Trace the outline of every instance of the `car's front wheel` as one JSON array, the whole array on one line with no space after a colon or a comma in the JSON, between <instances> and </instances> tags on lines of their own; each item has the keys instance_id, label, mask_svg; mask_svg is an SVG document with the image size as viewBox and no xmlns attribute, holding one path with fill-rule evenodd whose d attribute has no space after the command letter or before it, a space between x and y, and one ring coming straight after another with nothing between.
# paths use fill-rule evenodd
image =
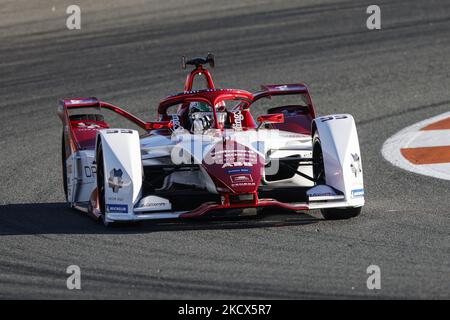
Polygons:
<instances>
[{"instance_id":1,"label":"car's front wheel","mask_svg":"<svg viewBox=\"0 0 450 320\"><path fill-rule=\"evenodd\" d=\"M352 218L357 216L361 213L362 207L352 208L354 207L351 207L347 208L339 208L321 209L321 212L324 218L328 220L334 220L347 219Z\"/></svg>"},{"instance_id":2,"label":"car's front wheel","mask_svg":"<svg viewBox=\"0 0 450 320\"><path fill-rule=\"evenodd\" d=\"M105 226L109 226L113 224L113 222L107 220L106 217L105 193L105 184L104 163L104 159L103 154L102 143L100 139L97 147L96 162L97 168L96 173L97 171L97 190L98 194L99 208L101 212L101 220Z\"/></svg>"}]
</instances>

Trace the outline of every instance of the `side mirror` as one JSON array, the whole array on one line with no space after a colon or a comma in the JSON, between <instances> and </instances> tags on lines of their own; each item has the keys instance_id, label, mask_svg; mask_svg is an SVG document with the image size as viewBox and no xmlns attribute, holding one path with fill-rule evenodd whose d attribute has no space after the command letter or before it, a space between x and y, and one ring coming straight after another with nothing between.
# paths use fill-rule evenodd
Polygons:
<instances>
[{"instance_id":1,"label":"side mirror","mask_svg":"<svg viewBox=\"0 0 450 320\"><path fill-rule=\"evenodd\" d=\"M144 129L149 130L168 129L173 128L173 123L170 121L155 121L151 122L147 122Z\"/></svg>"},{"instance_id":2,"label":"side mirror","mask_svg":"<svg viewBox=\"0 0 450 320\"><path fill-rule=\"evenodd\" d=\"M284 123L284 114L280 113L275 113L277 114L265 114L258 117L257 120L260 124L260 125L264 124L275 123Z\"/></svg>"}]
</instances>

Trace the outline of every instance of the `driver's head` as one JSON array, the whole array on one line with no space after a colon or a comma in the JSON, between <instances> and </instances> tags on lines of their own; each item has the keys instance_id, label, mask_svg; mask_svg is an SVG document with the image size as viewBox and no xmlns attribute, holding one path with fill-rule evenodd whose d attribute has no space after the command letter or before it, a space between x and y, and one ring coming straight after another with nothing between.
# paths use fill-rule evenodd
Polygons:
<instances>
[{"instance_id":1,"label":"driver's head","mask_svg":"<svg viewBox=\"0 0 450 320\"><path fill-rule=\"evenodd\" d=\"M208 129L213 126L214 122L214 115L211 107L207 103L201 102L192 102L189 107L189 117L193 125L193 131L199 131ZM224 128L227 120L227 115L225 105L222 101L215 106L218 123L217 128Z\"/></svg>"},{"instance_id":2,"label":"driver's head","mask_svg":"<svg viewBox=\"0 0 450 320\"><path fill-rule=\"evenodd\" d=\"M213 113L210 106L206 103L202 102L191 102L189 106L189 119L191 122L191 130L195 133L200 133L205 130L210 128L213 120Z\"/></svg>"},{"instance_id":3,"label":"driver's head","mask_svg":"<svg viewBox=\"0 0 450 320\"><path fill-rule=\"evenodd\" d=\"M212 112L211 108L207 103L201 102L191 102L189 106L189 114L192 115L193 113L200 112Z\"/></svg>"}]
</instances>

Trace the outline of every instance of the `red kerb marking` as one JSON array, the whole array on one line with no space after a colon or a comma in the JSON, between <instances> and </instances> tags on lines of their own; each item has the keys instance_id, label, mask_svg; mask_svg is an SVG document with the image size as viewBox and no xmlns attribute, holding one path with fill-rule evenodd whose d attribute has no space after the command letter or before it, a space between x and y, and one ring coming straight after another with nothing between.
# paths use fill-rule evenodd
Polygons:
<instances>
[{"instance_id":1,"label":"red kerb marking","mask_svg":"<svg viewBox=\"0 0 450 320\"><path fill-rule=\"evenodd\" d=\"M449 130L450 128L450 117L433 123L426 126L421 129L422 131L435 130Z\"/></svg>"},{"instance_id":2,"label":"red kerb marking","mask_svg":"<svg viewBox=\"0 0 450 320\"><path fill-rule=\"evenodd\" d=\"M409 161L413 164L419 165L428 164L446 163L450 163L450 146L438 146L436 147L429 147L407 148L401 148L400 150L402 155Z\"/></svg>"}]
</instances>

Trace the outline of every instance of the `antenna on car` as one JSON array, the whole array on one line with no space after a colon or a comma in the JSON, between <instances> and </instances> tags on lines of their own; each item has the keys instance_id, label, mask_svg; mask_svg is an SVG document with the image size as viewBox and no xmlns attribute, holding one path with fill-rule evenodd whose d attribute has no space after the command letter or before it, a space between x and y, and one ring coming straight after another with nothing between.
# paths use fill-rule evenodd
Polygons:
<instances>
[{"instance_id":1,"label":"antenna on car","mask_svg":"<svg viewBox=\"0 0 450 320\"><path fill-rule=\"evenodd\" d=\"M187 65L193 65L197 68L202 66L208 63L210 67L213 68L215 67L215 59L214 54L210 53L208 53L206 57L197 57L187 60L187 57L183 55L181 58L181 63L182 69L186 69Z\"/></svg>"}]
</instances>

